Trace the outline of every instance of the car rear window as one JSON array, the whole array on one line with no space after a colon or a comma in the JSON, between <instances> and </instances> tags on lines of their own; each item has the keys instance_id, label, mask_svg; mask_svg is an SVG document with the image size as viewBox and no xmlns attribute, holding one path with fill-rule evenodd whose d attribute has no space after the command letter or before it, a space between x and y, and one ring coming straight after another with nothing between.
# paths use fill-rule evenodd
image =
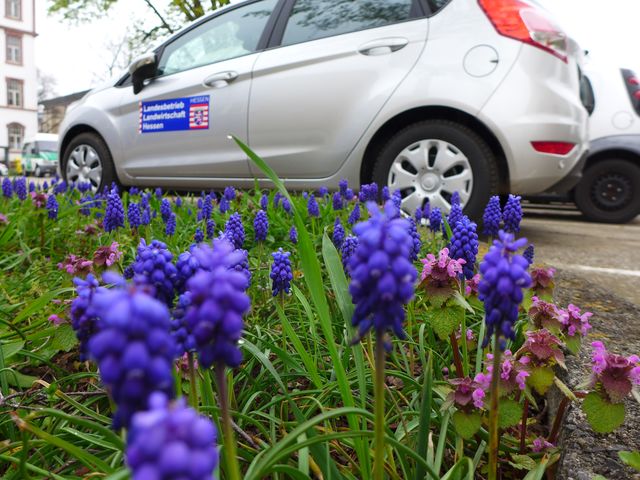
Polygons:
<instances>
[{"instance_id":1,"label":"car rear window","mask_svg":"<svg viewBox=\"0 0 640 480\"><path fill-rule=\"evenodd\" d=\"M449 0L427 0L428 5L431 12L433 14L437 13L439 11L451 1Z\"/></svg>"},{"instance_id":2,"label":"car rear window","mask_svg":"<svg viewBox=\"0 0 640 480\"><path fill-rule=\"evenodd\" d=\"M413 0L297 0L293 8L283 36L282 45L289 45L342 34L373 28L404 21L411 18Z\"/></svg>"}]
</instances>

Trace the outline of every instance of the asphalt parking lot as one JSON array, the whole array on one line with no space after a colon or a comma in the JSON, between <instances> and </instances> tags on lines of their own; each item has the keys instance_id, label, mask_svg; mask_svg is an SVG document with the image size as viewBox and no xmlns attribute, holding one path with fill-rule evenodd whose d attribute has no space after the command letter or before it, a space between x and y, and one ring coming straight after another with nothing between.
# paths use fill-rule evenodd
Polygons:
<instances>
[{"instance_id":1,"label":"asphalt parking lot","mask_svg":"<svg viewBox=\"0 0 640 480\"><path fill-rule=\"evenodd\" d=\"M577 276L599 285L640 306L640 227L640 216L628 224L620 225L599 224L584 221L580 213L571 205L525 205L525 211L521 232L535 247L535 263L544 263Z\"/></svg>"}]
</instances>

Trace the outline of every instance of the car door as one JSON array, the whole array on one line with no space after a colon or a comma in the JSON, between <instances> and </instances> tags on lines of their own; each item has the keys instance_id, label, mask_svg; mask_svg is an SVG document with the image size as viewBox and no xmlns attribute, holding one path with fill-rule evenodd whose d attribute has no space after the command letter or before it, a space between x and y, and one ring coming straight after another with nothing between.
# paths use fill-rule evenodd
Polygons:
<instances>
[{"instance_id":1,"label":"car door","mask_svg":"<svg viewBox=\"0 0 640 480\"><path fill-rule=\"evenodd\" d=\"M247 178L250 174L247 158L227 136L233 134L243 138L247 136L247 105L251 80L251 72L261 36L278 0L256 0L230 8L171 39L159 52L157 76L136 95L130 87L124 93L118 126L124 154L124 167L128 174L137 178Z\"/></svg>"},{"instance_id":2,"label":"car door","mask_svg":"<svg viewBox=\"0 0 640 480\"><path fill-rule=\"evenodd\" d=\"M291 0L283 10L274 30L273 39L277 46L260 54L254 67L249 112L249 143L282 178L325 178L337 171L368 126L402 80L414 66L424 48L428 32L428 21L419 2L414 0ZM254 176L264 176L251 165Z\"/></svg>"}]
</instances>

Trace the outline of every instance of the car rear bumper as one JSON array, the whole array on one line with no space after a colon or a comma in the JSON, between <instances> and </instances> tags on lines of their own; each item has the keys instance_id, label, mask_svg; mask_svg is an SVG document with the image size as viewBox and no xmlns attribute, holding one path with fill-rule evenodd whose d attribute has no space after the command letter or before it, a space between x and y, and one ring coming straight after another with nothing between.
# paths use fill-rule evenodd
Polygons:
<instances>
[{"instance_id":1,"label":"car rear bumper","mask_svg":"<svg viewBox=\"0 0 640 480\"><path fill-rule=\"evenodd\" d=\"M585 151L579 160L565 177L544 192L546 194L557 194L561 195L567 193L575 187L580 181L582 177L582 172L586 163L587 159L589 155L589 151Z\"/></svg>"},{"instance_id":2,"label":"car rear bumper","mask_svg":"<svg viewBox=\"0 0 640 480\"><path fill-rule=\"evenodd\" d=\"M566 184L579 181L579 174L589 147L588 134L588 114L580 99L578 71L575 62L567 64L539 49L523 48L521 56L511 72L482 109L479 115L480 119L492 128L503 148L509 169L510 191L517 194L537 194ZM566 155L547 154L536 151L531 144L536 141L569 142L576 146Z\"/></svg>"}]
</instances>

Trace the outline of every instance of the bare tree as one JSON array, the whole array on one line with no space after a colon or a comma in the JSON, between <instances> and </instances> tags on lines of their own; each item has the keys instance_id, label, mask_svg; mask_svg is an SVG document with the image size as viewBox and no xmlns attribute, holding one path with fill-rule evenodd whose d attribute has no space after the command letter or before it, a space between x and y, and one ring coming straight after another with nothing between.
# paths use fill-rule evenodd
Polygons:
<instances>
[{"instance_id":1,"label":"bare tree","mask_svg":"<svg viewBox=\"0 0 640 480\"><path fill-rule=\"evenodd\" d=\"M57 85L57 81L54 76L37 69L37 79L38 83L37 92L37 97L38 103L45 100L55 97L57 94L56 89Z\"/></svg>"}]
</instances>

